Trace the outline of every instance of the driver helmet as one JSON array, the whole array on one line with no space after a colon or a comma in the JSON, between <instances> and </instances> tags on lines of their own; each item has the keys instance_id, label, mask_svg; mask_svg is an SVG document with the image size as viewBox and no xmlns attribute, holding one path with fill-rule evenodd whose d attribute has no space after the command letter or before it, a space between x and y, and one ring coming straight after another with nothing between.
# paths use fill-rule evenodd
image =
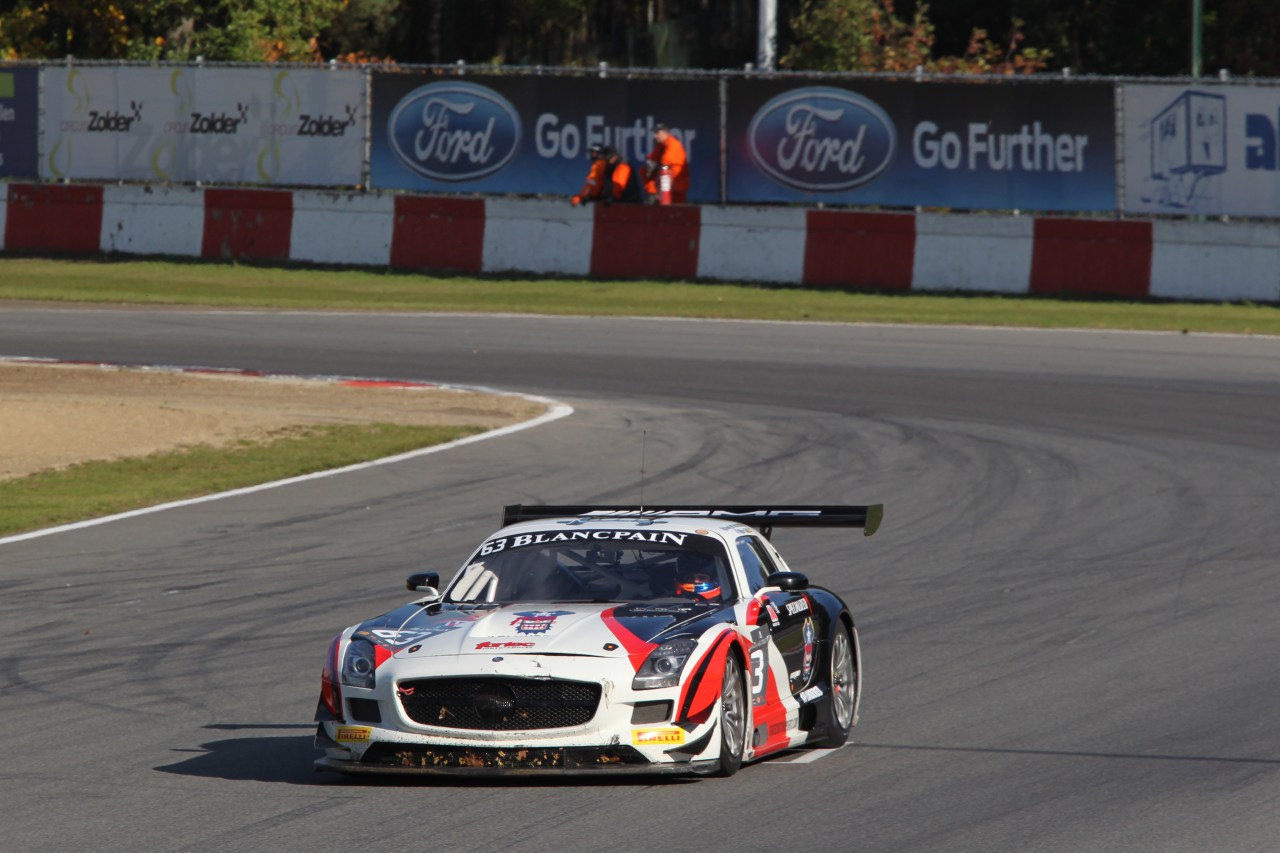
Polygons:
<instances>
[{"instance_id":1,"label":"driver helmet","mask_svg":"<svg viewBox=\"0 0 1280 853\"><path fill-rule=\"evenodd\" d=\"M687 554L681 556L677 564L675 575L675 593L677 597L691 597L709 601L718 600L720 596L720 584L714 558L699 554Z\"/></svg>"}]
</instances>

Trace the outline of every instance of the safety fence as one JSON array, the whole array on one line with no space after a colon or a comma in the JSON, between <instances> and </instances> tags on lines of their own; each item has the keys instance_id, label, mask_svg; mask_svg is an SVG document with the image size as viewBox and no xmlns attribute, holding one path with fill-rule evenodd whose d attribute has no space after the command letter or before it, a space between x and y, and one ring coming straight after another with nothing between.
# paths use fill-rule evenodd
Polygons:
<instances>
[{"instance_id":1,"label":"safety fence","mask_svg":"<svg viewBox=\"0 0 1280 853\"><path fill-rule=\"evenodd\" d=\"M688 151L691 178L689 202L1063 213L1280 217L1280 81L1134 80L1052 76L959 78L922 75L812 75L724 72L660 74L631 71L469 67L149 65L70 63L0 64L0 178L54 182L86 181L305 187L518 196L568 196L582 184L589 145L612 144L633 164L645 159L656 123L666 123Z\"/></svg>"}]
</instances>

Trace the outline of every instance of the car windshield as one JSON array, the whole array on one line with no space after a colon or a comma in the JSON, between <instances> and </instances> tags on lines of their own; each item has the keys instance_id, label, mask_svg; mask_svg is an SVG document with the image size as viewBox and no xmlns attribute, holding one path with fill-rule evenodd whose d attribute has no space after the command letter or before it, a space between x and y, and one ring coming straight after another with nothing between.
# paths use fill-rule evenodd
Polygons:
<instances>
[{"instance_id":1,"label":"car windshield","mask_svg":"<svg viewBox=\"0 0 1280 853\"><path fill-rule=\"evenodd\" d=\"M445 595L447 601L507 603L523 601L602 601L645 602L663 600L727 602L735 598L725 550L718 540L708 536L648 528L624 530L548 530L498 536L486 542L454 580Z\"/></svg>"}]
</instances>

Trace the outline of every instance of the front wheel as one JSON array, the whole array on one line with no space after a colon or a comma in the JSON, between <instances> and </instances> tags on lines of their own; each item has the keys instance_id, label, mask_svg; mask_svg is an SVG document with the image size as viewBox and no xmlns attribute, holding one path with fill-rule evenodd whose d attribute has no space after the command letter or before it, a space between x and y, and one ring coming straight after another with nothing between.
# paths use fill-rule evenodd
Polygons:
<instances>
[{"instance_id":1,"label":"front wheel","mask_svg":"<svg viewBox=\"0 0 1280 853\"><path fill-rule=\"evenodd\" d=\"M861 685L856 642L856 629L840 625L833 637L830 653L829 688L830 693L826 706L825 732L817 745L823 748L839 748L847 742L850 729L856 724Z\"/></svg>"},{"instance_id":2,"label":"front wheel","mask_svg":"<svg viewBox=\"0 0 1280 853\"><path fill-rule=\"evenodd\" d=\"M719 725L720 731L720 752L719 767L715 775L724 777L731 776L741 767L746 747L747 727L747 712L746 691L742 668L736 657L731 653L726 660L721 692Z\"/></svg>"}]
</instances>

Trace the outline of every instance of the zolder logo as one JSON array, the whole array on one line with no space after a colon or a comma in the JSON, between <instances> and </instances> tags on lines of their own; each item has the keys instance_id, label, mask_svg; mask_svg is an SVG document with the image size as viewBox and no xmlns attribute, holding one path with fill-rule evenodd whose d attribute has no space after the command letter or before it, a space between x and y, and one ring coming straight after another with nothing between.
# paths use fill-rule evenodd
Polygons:
<instances>
[{"instance_id":1,"label":"zolder logo","mask_svg":"<svg viewBox=\"0 0 1280 853\"><path fill-rule=\"evenodd\" d=\"M786 92L771 99L756 112L748 128L749 153L754 163L771 178L789 187L803 191L832 192L847 190L872 181L889 167L896 153L897 139L894 123L876 103L845 90L831 87L807 87Z\"/></svg>"},{"instance_id":2,"label":"zolder logo","mask_svg":"<svg viewBox=\"0 0 1280 853\"><path fill-rule=\"evenodd\" d=\"M248 105L236 103L237 116L232 116L224 112L217 114L192 112L188 132L194 134L236 134L241 124L248 122Z\"/></svg>"},{"instance_id":3,"label":"zolder logo","mask_svg":"<svg viewBox=\"0 0 1280 853\"><path fill-rule=\"evenodd\" d=\"M130 100L130 113L118 112L100 112L93 110L89 112L90 120L87 127L88 132L126 133L130 131L133 123L141 120L143 103Z\"/></svg>"},{"instance_id":4,"label":"zolder logo","mask_svg":"<svg viewBox=\"0 0 1280 853\"><path fill-rule=\"evenodd\" d=\"M494 174L509 164L518 152L521 136L521 120L513 105L495 91L479 85L459 82L427 84L408 94L394 108L388 121L388 134L391 147L397 158L413 171L432 180L454 183L477 180Z\"/></svg>"},{"instance_id":5,"label":"zolder logo","mask_svg":"<svg viewBox=\"0 0 1280 853\"><path fill-rule=\"evenodd\" d=\"M316 115L304 114L300 116L297 136L329 137L337 137L344 136L347 129L356 127L357 108L353 105L344 105L346 116L342 118L335 115Z\"/></svg>"}]
</instances>

